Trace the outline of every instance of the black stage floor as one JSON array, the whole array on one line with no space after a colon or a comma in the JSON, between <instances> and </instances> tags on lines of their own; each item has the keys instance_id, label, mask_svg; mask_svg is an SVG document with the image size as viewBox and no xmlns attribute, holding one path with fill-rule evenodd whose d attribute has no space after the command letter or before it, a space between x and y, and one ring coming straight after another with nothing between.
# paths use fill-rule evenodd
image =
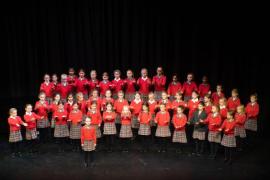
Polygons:
<instances>
[{"instance_id":1,"label":"black stage floor","mask_svg":"<svg viewBox=\"0 0 270 180\"><path fill-rule=\"evenodd\" d=\"M51 142L40 145L40 153L33 155L25 153L23 157L14 159L10 156L8 143L2 139L0 145L0 179L56 179L60 180L71 179L157 179L163 179L167 178L174 179L199 179L203 178L212 179L258 179L269 175L268 167L270 147L268 142L258 139L256 147L249 148L240 153L235 154L236 158L232 165L227 165L223 163L223 149L220 147L218 156L216 160L208 159L207 154L197 157L190 154L192 147L190 146L185 147L185 154L179 154L175 152L174 146L169 146L168 152L164 153L158 153L156 145L152 144L152 151L144 153L139 151L140 147L139 143L132 144L129 152L121 152L119 146L115 146L114 151L110 153L105 151L102 142L99 146L99 150L96 154L95 163L95 167L83 167L83 154L79 152L72 152L69 144L64 145L66 150L64 153L58 153L58 144Z\"/></svg>"}]
</instances>

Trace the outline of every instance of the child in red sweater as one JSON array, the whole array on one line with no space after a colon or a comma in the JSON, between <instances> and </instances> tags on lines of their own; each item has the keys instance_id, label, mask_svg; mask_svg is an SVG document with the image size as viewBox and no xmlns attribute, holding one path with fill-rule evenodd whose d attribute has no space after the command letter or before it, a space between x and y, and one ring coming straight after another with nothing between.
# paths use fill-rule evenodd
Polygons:
<instances>
[{"instance_id":1,"label":"child in red sweater","mask_svg":"<svg viewBox=\"0 0 270 180\"><path fill-rule=\"evenodd\" d=\"M122 140L122 147L123 152L128 152L129 147L130 145L131 139L133 136L132 130L131 127L131 113L128 105L124 105L122 109L121 116L121 127L120 131L119 136Z\"/></svg>"},{"instance_id":2,"label":"child in red sweater","mask_svg":"<svg viewBox=\"0 0 270 180\"><path fill-rule=\"evenodd\" d=\"M227 106L229 111L233 111L234 114L238 105L239 106L241 104L240 100L238 96L239 96L238 90L237 89L233 89L231 93L231 97L229 98L227 102Z\"/></svg>"},{"instance_id":3,"label":"child in red sweater","mask_svg":"<svg viewBox=\"0 0 270 180\"><path fill-rule=\"evenodd\" d=\"M133 74L132 70L127 70L127 74L126 72L127 77L124 81L125 95L125 99L130 103L134 98L134 97L136 90L136 80L133 76Z\"/></svg>"},{"instance_id":4,"label":"child in red sweater","mask_svg":"<svg viewBox=\"0 0 270 180\"><path fill-rule=\"evenodd\" d=\"M161 99L161 94L164 90L165 92L166 78L166 77L163 72L163 68L162 67L158 67L156 71L158 73L153 77L152 82L152 84L154 88L154 93L157 101L160 101Z\"/></svg>"},{"instance_id":5,"label":"child in red sweater","mask_svg":"<svg viewBox=\"0 0 270 180\"><path fill-rule=\"evenodd\" d=\"M245 109L244 105L239 105L238 107L237 105L235 116L234 114L234 118L236 123L235 131L235 135L237 143L238 150L242 151L243 144L246 138L246 133L244 125L246 121L246 118Z\"/></svg>"},{"instance_id":6,"label":"child in red sweater","mask_svg":"<svg viewBox=\"0 0 270 180\"><path fill-rule=\"evenodd\" d=\"M175 98L176 93L181 91L182 90L182 86L180 82L178 80L177 74L173 74L172 78L172 82L169 85L167 91L170 101L173 101Z\"/></svg>"}]
</instances>

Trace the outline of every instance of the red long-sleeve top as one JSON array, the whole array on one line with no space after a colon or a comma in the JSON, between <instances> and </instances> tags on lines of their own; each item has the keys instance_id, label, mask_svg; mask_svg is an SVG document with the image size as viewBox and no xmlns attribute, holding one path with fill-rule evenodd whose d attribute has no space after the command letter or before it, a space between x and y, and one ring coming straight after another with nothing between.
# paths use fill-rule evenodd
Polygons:
<instances>
[{"instance_id":1,"label":"red long-sleeve top","mask_svg":"<svg viewBox=\"0 0 270 180\"><path fill-rule=\"evenodd\" d=\"M198 107L198 104L201 102L197 99L192 99L188 101L188 105L187 105L189 109L188 119L189 117L189 119L192 118L194 113Z\"/></svg>"},{"instance_id":2,"label":"red long-sleeve top","mask_svg":"<svg viewBox=\"0 0 270 180\"><path fill-rule=\"evenodd\" d=\"M68 119L71 120L72 124L76 125L80 122L82 121L83 117L83 115L81 111L79 110L76 111L72 110L69 114Z\"/></svg>"},{"instance_id":3,"label":"red long-sleeve top","mask_svg":"<svg viewBox=\"0 0 270 180\"><path fill-rule=\"evenodd\" d=\"M155 118L155 122L160 126L168 126L170 121L170 115L168 111L162 112L161 111L157 113Z\"/></svg>"},{"instance_id":4,"label":"red long-sleeve top","mask_svg":"<svg viewBox=\"0 0 270 180\"><path fill-rule=\"evenodd\" d=\"M60 111L57 110L54 114L54 119L56 120L55 124L58 125L63 125L67 124L67 119L68 115L67 117L67 111L66 110Z\"/></svg>"},{"instance_id":5,"label":"red long-sleeve top","mask_svg":"<svg viewBox=\"0 0 270 180\"><path fill-rule=\"evenodd\" d=\"M37 101L35 105L35 108L34 108L37 114L38 115L42 117L43 116L45 118L49 117L48 116L48 112L50 109L49 105L47 101L42 102L42 103L39 101Z\"/></svg>"},{"instance_id":6,"label":"red long-sleeve top","mask_svg":"<svg viewBox=\"0 0 270 180\"><path fill-rule=\"evenodd\" d=\"M174 111L174 114L176 114L177 108L178 107L180 106L187 107L187 103L186 102L181 100L181 101L174 100L172 103L171 107Z\"/></svg>"},{"instance_id":7,"label":"red long-sleeve top","mask_svg":"<svg viewBox=\"0 0 270 180\"><path fill-rule=\"evenodd\" d=\"M141 101L137 102L134 100L133 100L130 105L130 109L132 110L132 114L136 116L138 116L142 109L142 105L144 103Z\"/></svg>"},{"instance_id":8,"label":"red long-sleeve top","mask_svg":"<svg viewBox=\"0 0 270 180\"><path fill-rule=\"evenodd\" d=\"M75 80L74 87L76 88L76 92L78 93L80 92L84 94L88 94L88 80L85 78L78 78Z\"/></svg>"},{"instance_id":9,"label":"red long-sleeve top","mask_svg":"<svg viewBox=\"0 0 270 180\"><path fill-rule=\"evenodd\" d=\"M10 116L8 119L8 123L10 128L10 132L18 131L22 128L19 126L17 126L17 124L22 125L23 123L22 119L18 116L14 117Z\"/></svg>"},{"instance_id":10,"label":"red long-sleeve top","mask_svg":"<svg viewBox=\"0 0 270 180\"><path fill-rule=\"evenodd\" d=\"M83 145L85 140L91 140L89 141L93 140L95 144L97 143L96 132L95 128L91 126L90 127L84 126L81 128L81 145L82 143Z\"/></svg>"},{"instance_id":11,"label":"red long-sleeve top","mask_svg":"<svg viewBox=\"0 0 270 180\"><path fill-rule=\"evenodd\" d=\"M124 125L130 125L131 123L131 113L127 113L129 114L121 114L121 124Z\"/></svg>"},{"instance_id":12,"label":"red long-sleeve top","mask_svg":"<svg viewBox=\"0 0 270 180\"><path fill-rule=\"evenodd\" d=\"M184 82L182 89L182 91L185 97L186 96L191 96L193 91L197 91L198 89L196 83L192 81L193 82Z\"/></svg>"},{"instance_id":13,"label":"red long-sleeve top","mask_svg":"<svg viewBox=\"0 0 270 180\"><path fill-rule=\"evenodd\" d=\"M62 99L66 99L69 93L70 94L72 92L73 86L67 83L65 84L59 83L61 84L57 84L56 91L57 92L59 93Z\"/></svg>"},{"instance_id":14,"label":"red long-sleeve top","mask_svg":"<svg viewBox=\"0 0 270 180\"><path fill-rule=\"evenodd\" d=\"M145 124L149 125L150 123L150 119L151 121L152 116L150 112L140 112L139 116L138 117L140 124Z\"/></svg>"},{"instance_id":15,"label":"red long-sleeve top","mask_svg":"<svg viewBox=\"0 0 270 180\"><path fill-rule=\"evenodd\" d=\"M221 128L223 131L225 135L234 135L234 131L236 124L236 122L235 121L231 121L230 123L230 121L226 119L226 121L225 119L221 127Z\"/></svg>"},{"instance_id":16,"label":"red long-sleeve top","mask_svg":"<svg viewBox=\"0 0 270 180\"><path fill-rule=\"evenodd\" d=\"M137 85L139 86L139 92L144 95L148 95L150 90L151 84L151 79L149 77L145 78L140 77L137 81Z\"/></svg>"},{"instance_id":17,"label":"red long-sleeve top","mask_svg":"<svg viewBox=\"0 0 270 180\"><path fill-rule=\"evenodd\" d=\"M248 103L245 109L246 110L247 118L257 119L259 112L259 104L257 103L251 104L253 103Z\"/></svg>"},{"instance_id":18,"label":"red long-sleeve top","mask_svg":"<svg viewBox=\"0 0 270 180\"><path fill-rule=\"evenodd\" d=\"M120 79L116 79L118 80L115 79L113 81L112 79L112 83L111 81L112 85L113 93L117 93L121 90L123 90L124 86L124 80Z\"/></svg>"},{"instance_id":19,"label":"red long-sleeve top","mask_svg":"<svg viewBox=\"0 0 270 180\"><path fill-rule=\"evenodd\" d=\"M214 92L211 97L213 102L213 104L218 105L219 103L219 99L223 98L224 96L225 98L224 93L221 92L219 95L217 92Z\"/></svg>"},{"instance_id":20,"label":"red long-sleeve top","mask_svg":"<svg viewBox=\"0 0 270 180\"><path fill-rule=\"evenodd\" d=\"M198 93L199 91L199 96L202 97L204 97L207 93L208 95L208 93L210 90L210 85L208 84L201 83L199 86Z\"/></svg>"},{"instance_id":21,"label":"red long-sleeve top","mask_svg":"<svg viewBox=\"0 0 270 180\"><path fill-rule=\"evenodd\" d=\"M96 80L90 79L88 82L89 92L91 92L98 87L99 81L100 80L94 79Z\"/></svg>"},{"instance_id":22,"label":"red long-sleeve top","mask_svg":"<svg viewBox=\"0 0 270 180\"><path fill-rule=\"evenodd\" d=\"M37 114L33 112L29 113L26 112L24 116L24 119L27 124L26 129L30 129L29 130L36 128L36 120L41 118L41 117L37 115Z\"/></svg>"},{"instance_id":23,"label":"red long-sleeve top","mask_svg":"<svg viewBox=\"0 0 270 180\"><path fill-rule=\"evenodd\" d=\"M124 80L125 93L135 93L136 89L135 87L136 85L136 79L134 78L131 79L127 78Z\"/></svg>"},{"instance_id":24,"label":"red long-sleeve top","mask_svg":"<svg viewBox=\"0 0 270 180\"><path fill-rule=\"evenodd\" d=\"M115 112L104 112L103 115L103 119L104 123L109 122L115 122L116 114Z\"/></svg>"},{"instance_id":25,"label":"red long-sleeve top","mask_svg":"<svg viewBox=\"0 0 270 180\"><path fill-rule=\"evenodd\" d=\"M175 114L174 116L173 114L173 117L172 121L176 131L181 131L185 130L185 126L187 122L187 118L185 114L180 114L182 115Z\"/></svg>"},{"instance_id":26,"label":"red long-sleeve top","mask_svg":"<svg viewBox=\"0 0 270 180\"><path fill-rule=\"evenodd\" d=\"M154 90L157 91L163 91L165 90L166 80L166 76L162 75L161 76L155 75L157 76L154 76L152 80L152 84L154 85Z\"/></svg>"},{"instance_id":27,"label":"red long-sleeve top","mask_svg":"<svg viewBox=\"0 0 270 180\"><path fill-rule=\"evenodd\" d=\"M227 102L227 104L228 110L233 111L235 111L237 107L237 105L238 107L241 103L239 98L234 99L231 97L230 97Z\"/></svg>"},{"instance_id":28,"label":"red long-sleeve top","mask_svg":"<svg viewBox=\"0 0 270 180\"><path fill-rule=\"evenodd\" d=\"M175 82L177 83L171 82L168 87L167 92L169 96L175 96L178 91L179 93L182 89L182 86L180 82Z\"/></svg>"},{"instance_id":29,"label":"red long-sleeve top","mask_svg":"<svg viewBox=\"0 0 270 180\"><path fill-rule=\"evenodd\" d=\"M106 91L111 89L112 87L112 83L109 81L101 81L100 80L99 85L100 94L104 96Z\"/></svg>"},{"instance_id":30,"label":"red long-sleeve top","mask_svg":"<svg viewBox=\"0 0 270 180\"><path fill-rule=\"evenodd\" d=\"M238 127L242 127L243 129L246 119L246 114L244 113L236 113L234 119L235 117L236 126Z\"/></svg>"},{"instance_id":31,"label":"red long-sleeve top","mask_svg":"<svg viewBox=\"0 0 270 180\"><path fill-rule=\"evenodd\" d=\"M156 110L158 104L155 100L153 101L148 100L148 102L147 102L149 107L149 111L151 114L155 114L155 110Z\"/></svg>"},{"instance_id":32,"label":"red long-sleeve top","mask_svg":"<svg viewBox=\"0 0 270 180\"><path fill-rule=\"evenodd\" d=\"M92 110L88 111L87 116L91 118L92 119L91 123L94 125L100 125L102 122L102 117L99 111L90 111Z\"/></svg>"},{"instance_id":33,"label":"red long-sleeve top","mask_svg":"<svg viewBox=\"0 0 270 180\"><path fill-rule=\"evenodd\" d=\"M119 99L115 100L114 105L114 107L115 111L119 114L121 114L122 110L124 106L128 105L128 101L124 99L120 101Z\"/></svg>"},{"instance_id":34,"label":"red long-sleeve top","mask_svg":"<svg viewBox=\"0 0 270 180\"><path fill-rule=\"evenodd\" d=\"M204 122L204 123L209 125L208 126L209 131L219 132L218 131L219 127L221 126L222 120L220 115L218 114L215 115L215 117L213 113L209 114L205 121Z\"/></svg>"},{"instance_id":35,"label":"red long-sleeve top","mask_svg":"<svg viewBox=\"0 0 270 180\"><path fill-rule=\"evenodd\" d=\"M220 107L220 112L219 112L222 118L222 120L225 120L227 117L227 113L228 111L227 107Z\"/></svg>"},{"instance_id":36,"label":"red long-sleeve top","mask_svg":"<svg viewBox=\"0 0 270 180\"><path fill-rule=\"evenodd\" d=\"M40 93L41 91L45 93L46 97L50 97L50 99L53 95L53 92L55 88L55 85L52 83L51 82L47 83L43 82L40 86Z\"/></svg>"}]
</instances>

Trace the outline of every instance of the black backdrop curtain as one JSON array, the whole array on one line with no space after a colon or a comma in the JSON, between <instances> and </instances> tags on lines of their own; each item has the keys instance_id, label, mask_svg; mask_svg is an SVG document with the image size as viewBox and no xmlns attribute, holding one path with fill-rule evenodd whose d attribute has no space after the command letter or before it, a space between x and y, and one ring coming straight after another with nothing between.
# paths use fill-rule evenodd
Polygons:
<instances>
[{"instance_id":1,"label":"black backdrop curtain","mask_svg":"<svg viewBox=\"0 0 270 180\"><path fill-rule=\"evenodd\" d=\"M103 0L91 1L67 1L24 1L15 4L11 3L4 7L1 29L2 42L4 46L1 58L3 62L2 81L4 85L1 89L1 122L6 121L8 109L12 106L19 107L21 116L24 103L28 102L32 103L36 100L36 96L44 73L58 73L67 72L68 67L83 68L89 73L90 69L96 69L99 75L104 71L108 71L111 76L114 69L118 68L124 71L130 68L134 70L137 77L142 67L147 67L153 76L156 66L163 66L166 74L169 78L174 71L179 74L181 83L183 82L187 72L194 72L196 81L200 82L202 75L208 75L213 88L218 83L223 83L226 95L229 95L231 88L239 87L241 100L246 103L251 92L258 91L262 110L262 121L266 128L269 124L266 119L269 114L266 109L269 102L265 84L261 79L266 75L265 57L261 54L266 50L264 46L264 14L251 11L244 12L239 9L232 9L221 11L221 6L211 10L195 8L165 1L162 3L146 1L107 1Z\"/></svg>"}]
</instances>

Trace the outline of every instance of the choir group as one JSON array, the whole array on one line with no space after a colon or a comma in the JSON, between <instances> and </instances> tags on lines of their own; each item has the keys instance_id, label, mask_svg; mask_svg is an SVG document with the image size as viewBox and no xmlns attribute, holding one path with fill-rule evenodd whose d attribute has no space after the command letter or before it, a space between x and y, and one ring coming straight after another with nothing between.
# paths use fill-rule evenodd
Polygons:
<instances>
[{"instance_id":1,"label":"choir group","mask_svg":"<svg viewBox=\"0 0 270 180\"><path fill-rule=\"evenodd\" d=\"M189 73L186 80L183 84L178 81L177 73L173 75L170 84L166 87L167 79L163 72L162 67L158 67L155 76L150 79L146 68L141 69L141 76L136 80L131 69L126 71L126 79L122 79L120 70L113 71L114 79L110 82L108 72L103 72L101 82L97 78L97 71L91 70L89 79L85 77L84 69L79 70L77 77L73 68L69 69L68 75L62 73L60 83L56 74L52 75L52 80L49 74L44 74L44 81L40 86L39 100L34 105L26 104L23 118L17 115L17 108L10 108L8 121L10 128L9 140L12 150L12 157L21 156L19 144L22 140L21 125L26 127L25 138L29 146L29 152L37 151L36 144L45 143L52 134L59 144L59 152L64 151L63 145L68 137L75 152L81 149L85 152L84 161L85 166L88 166L89 158L92 166L97 143L104 142L107 151L112 151L116 138L119 139L120 145L123 151L128 152L131 143L138 140L142 146L141 151L149 151L151 140L158 144L158 152L166 152L168 143L177 144L176 151L182 153L184 144L190 141L194 142L194 155L200 156L206 148L207 140L210 146L210 158L215 159L220 144L224 147L225 157L224 162L231 164L233 159L233 152L236 147L241 150L246 142L253 143L257 128L257 119L259 111L256 93L250 95L250 102L246 105L241 104L237 89L231 90L231 97L226 98L220 84L216 86L216 91L212 92L206 76L202 77L202 83L198 86L193 80L193 74ZM187 131L192 127L192 133Z\"/></svg>"}]
</instances>

